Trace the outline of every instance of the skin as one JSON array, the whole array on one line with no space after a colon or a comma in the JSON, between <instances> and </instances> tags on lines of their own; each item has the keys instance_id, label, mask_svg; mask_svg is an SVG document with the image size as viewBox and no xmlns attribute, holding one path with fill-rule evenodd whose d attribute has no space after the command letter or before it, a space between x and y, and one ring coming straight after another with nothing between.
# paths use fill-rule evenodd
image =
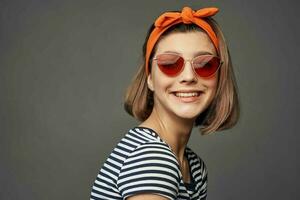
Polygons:
<instances>
[{"instance_id":1,"label":"skin","mask_svg":"<svg viewBox=\"0 0 300 200\"><path fill-rule=\"evenodd\" d=\"M147 79L148 88L154 92L154 105L153 110L148 119L143 122L140 126L149 127L156 131L159 135L171 148L177 159L180 166L184 181L189 183L190 179L189 170L187 158L184 156L184 152L189 139L196 118L200 114L210 105L215 95L218 77L218 73L208 78L200 78L193 70L190 62L186 62L183 71L177 76L173 77L169 77L162 73L154 60L152 63L152 70ZM204 33L199 31L192 31L194 32L178 33L172 33L161 39L157 45L157 50L154 56L166 52L174 52L189 60L200 54L208 54L217 55L215 48L208 36ZM180 98L175 96L174 93L180 91L200 91L204 92L198 97L196 101L188 102L181 101ZM168 198L153 194L142 194L126 198L129 200L137 200L141 199L146 200L163 200Z\"/></svg>"}]
</instances>

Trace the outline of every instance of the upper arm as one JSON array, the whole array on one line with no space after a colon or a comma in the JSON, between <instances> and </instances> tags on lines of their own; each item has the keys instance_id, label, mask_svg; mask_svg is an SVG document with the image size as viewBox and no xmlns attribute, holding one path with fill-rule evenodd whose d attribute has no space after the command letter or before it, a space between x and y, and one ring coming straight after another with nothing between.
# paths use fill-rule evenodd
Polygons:
<instances>
[{"instance_id":1,"label":"upper arm","mask_svg":"<svg viewBox=\"0 0 300 200\"><path fill-rule=\"evenodd\" d=\"M127 158L122 167L120 171L117 183L118 188L121 194L124 199L137 200L146 198L150 200L162 200L166 199L170 200L175 200L177 196L179 185L180 180L180 176L178 170L178 164L174 156L167 147L162 144L152 143L150 144L144 144L139 147Z\"/></svg>"}]
</instances>

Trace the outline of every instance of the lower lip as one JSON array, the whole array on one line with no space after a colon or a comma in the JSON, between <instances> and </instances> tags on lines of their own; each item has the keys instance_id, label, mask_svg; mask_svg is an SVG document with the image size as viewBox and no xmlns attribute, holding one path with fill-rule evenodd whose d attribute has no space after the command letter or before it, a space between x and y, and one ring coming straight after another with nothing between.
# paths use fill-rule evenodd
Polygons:
<instances>
[{"instance_id":1,"label":"lower lip","mask_svg":"<svg viewBox=\"0 0 300 200\"><path fill-rule=\"evenodd\" d=\"M173 94L176 98L177 99L182 102L187 103L195 102L196 101L201 97L202 93L201 92L199 96L184 97L181 97L177 96L174 94Z\"/></svg>"}]
</instances>

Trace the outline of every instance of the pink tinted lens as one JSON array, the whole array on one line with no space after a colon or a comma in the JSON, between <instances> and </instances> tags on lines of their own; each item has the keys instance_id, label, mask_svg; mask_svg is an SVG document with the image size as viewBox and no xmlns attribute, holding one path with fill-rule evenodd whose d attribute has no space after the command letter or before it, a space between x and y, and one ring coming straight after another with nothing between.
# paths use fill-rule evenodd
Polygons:
<instances>
[{"instance_id":1,"label":"pink tinted lens","mask_svg":"<svg viewBox=\"0 0 300 200\"><path fill-rule=\"evenodd\" d=\"M202 55L197 57L196 57L193 62L193 65L196 73L201 77L208 77L214 74L218 69L220 64L220 60L219 58L212 55Z\"/></svg>"},{"instance_id":2,"label":"pink tinted lens","mask_svg":"<svg viewBox=\"0 0 300 200\"><path fill-rule=\"evenodd\" d=\"M176 76L182 69L184 64L184 60L181 56L173 54L161 54L156 57L157 63L158 66L163 73L169 76Z\"/></svg>"}]
</instances>

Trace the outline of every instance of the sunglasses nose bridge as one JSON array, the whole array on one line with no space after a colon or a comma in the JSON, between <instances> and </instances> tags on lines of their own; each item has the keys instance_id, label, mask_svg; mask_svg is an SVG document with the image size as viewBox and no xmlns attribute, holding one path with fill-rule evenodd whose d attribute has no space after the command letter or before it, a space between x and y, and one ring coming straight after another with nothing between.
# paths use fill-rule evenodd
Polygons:
<instances>
[{"instance_id":1,"label":"sunglasses nose bridge","mask_svg":"<svg viewBox=\"0 0 300 200\"><path fill-rule=\"evenodd\" d=\"M193 59L184 59L184 67L185 67L187 62L189 62L190 65L193 69Z\"/></svg>"},{"instance_id":2,"label":"sunglasses nose bridge","mask_svg":"<svg viewBox=\"0 0 300 200\"><path fill-rule=\"evenodd\" d=\"M197 75L194 69L193 64L193 59L185 59L184 62L184 64L181 74L185 80L195 80ZM190 66L187 66L187 63L188 61Z\"/></svg>"}]
</instances>

